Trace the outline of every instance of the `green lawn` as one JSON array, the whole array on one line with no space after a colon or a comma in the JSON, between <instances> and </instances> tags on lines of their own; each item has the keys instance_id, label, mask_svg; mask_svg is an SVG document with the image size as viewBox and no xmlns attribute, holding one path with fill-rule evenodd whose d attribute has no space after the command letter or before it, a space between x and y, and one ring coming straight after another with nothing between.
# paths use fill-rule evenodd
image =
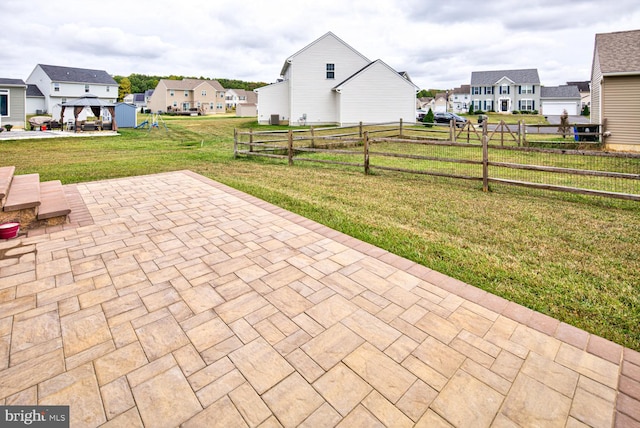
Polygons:
<instances>
[{"instance_id":1,"label":"green lawn","mask_svg":"<svg viewBox=\"0 0 640 428\"><path fill-rule=\"evenodd\" d=\"M59 179L66 183L79 182L184 169L192 170L473 285L634 349L640 351L640 203L498 186L488 193L481 192L481 183L379 171L367 177L357 168L299 162L289 168L285 160L233 158L233 128L259 128L255 121L232 118L196 118L164 117L170 131L122 130L119 137L43 139L39 140L0 141L0 165L16 165L18 174L39 172L43 180Z\"/></svg>"}]
</instances>

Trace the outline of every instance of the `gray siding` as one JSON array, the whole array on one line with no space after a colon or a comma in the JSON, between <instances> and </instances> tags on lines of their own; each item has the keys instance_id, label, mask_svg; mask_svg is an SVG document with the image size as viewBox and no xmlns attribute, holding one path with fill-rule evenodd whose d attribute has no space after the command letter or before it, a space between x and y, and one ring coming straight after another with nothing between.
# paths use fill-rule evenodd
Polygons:
<instances>
[{"instance_id":1,"label":"gray siding","mask_svg":"<svg viewBox=\"0 0 640 428\"><path fill-rule=\"evenodd\" d=\"M8 90L9 100L8 99L9 116L2 116L2 126L9 124L23 129L25 125L26 93L26 88L10 87L4 87L0 86L0 89Z\"/></svg>"}]
</instances>

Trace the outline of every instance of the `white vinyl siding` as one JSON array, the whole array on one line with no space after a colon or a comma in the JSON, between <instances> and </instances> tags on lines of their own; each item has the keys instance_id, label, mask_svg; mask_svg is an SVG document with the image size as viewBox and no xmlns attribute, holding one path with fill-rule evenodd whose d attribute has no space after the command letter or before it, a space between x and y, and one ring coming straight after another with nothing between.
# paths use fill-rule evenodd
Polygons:
<instances>
[{"instance_id":1,"label":"white vinyl siding","mask_svg":"<svg viewBox=\"0 0 640 428\"><path fill-rule=\"evenodd\" d=\"M288 101L289 97L289 81L285 81L270 85L257 89L259 102L258 103L258 120L260 124L270 124L271 115L278 115L280 121L290 121L290 116L289 105Z\"/></svg>"},{"instance_id":2,"label":"white vinyl siding","mask_svg":"<svg viewBox=\"0 0 640 428\"><path fill-rule=\"evenodd\" d=\"M340 87L338 106L341 118L340 125L350 125L360 123L382 123L397 122L401 119L406 123L415 123L415 87L396 72L381 62L376 62Z\"/></svg>"},{"instance_id":3,"label":"white vinyl siding","mask_svg":"<svg viewBox=\"0 0 640 428\"><path fill-rule=\"evenodd\" d=\"M330 124L337 123L339 118L336 106L336 93L331 89L367 65L368 61L346 45L334 37L323 37L292 57L288 69L290 88L291 124L297 123L298 119L306 114L306 123L310 125L317 124ZM334 79L326 79L326 64L334 64ZM261 105L263 98L259 99L259 111L262 111Z\"/></svg>"}]
</instances>

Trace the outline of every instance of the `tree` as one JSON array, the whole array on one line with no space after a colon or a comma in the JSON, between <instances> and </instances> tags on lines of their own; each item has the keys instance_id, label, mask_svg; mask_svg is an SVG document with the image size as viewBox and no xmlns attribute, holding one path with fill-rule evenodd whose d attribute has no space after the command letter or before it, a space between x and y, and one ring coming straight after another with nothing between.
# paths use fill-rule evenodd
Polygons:
<instances>
[{"instance_id":1,"label":"tree","mask_svg":"<svg viewBox=\"0 0 640 428\"><path fill-rule=\"evenodd\" d=\"M434 118L434 114L430 107L428 111L426 114L425 114L422 120L426 127L431 127L433 126Z\"/></svg>"},{"instance_id":2,"label":"tree","mask_svg":"<svg viewBox=\"0 0 640 428\"><path fill-rule=\"evenodd\" d=\"M473 115L474 113L474 107L473 103L470 103L469 106L469 112L468 110L469 115Z\"/></svg>"},{"instance_id":3,"label":"tree","mask_svg":"<svg viewBox=\"0 0 640 428\"><path fill-rule=\"evenodd\" d=\"M590 111L589 106L585 104L585 105L582 110L581 115L584 116L590 116Z\"/></svg>"},{"instance_id":4,"label":"tree","mask_svg":"<svg viewBox=\"0 0 640 428\"><path fill-rule=\"evenodd\" d=\"M563 138L565 138L567 133L569 132L569 116L567 110L565 109L560 117L560 125L558 129L558 132L562 134Z\"/></svg>"},{"instance_id":5,"label":"tree","mask_svg":"<svg viewBox=\"0 0 640 428\"><path fill-rule=\"evenodd\" d=\"M128 77L122 77L118 83L119 83L118 95L118 101L122 101L126 95L132 93L131 90L131 83Z\"/></svg>"}]
</instances>

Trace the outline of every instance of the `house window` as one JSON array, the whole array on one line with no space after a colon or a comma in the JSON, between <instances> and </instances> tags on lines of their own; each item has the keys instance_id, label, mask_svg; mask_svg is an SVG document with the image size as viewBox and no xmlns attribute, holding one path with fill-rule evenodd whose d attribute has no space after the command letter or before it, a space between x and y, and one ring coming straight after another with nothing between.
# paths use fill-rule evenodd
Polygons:
<instances>
[{"instance_id":1,"label":"house window","mask_svg":"<svg viewBox=\"0 0 640 428\"><path fill-rule=\"evenodd\" d=\"M535 109L535 107L534 100L530 99L523 99L519 101L519 109L522 110L527 111L531 111Z\"/></svg>"},{"instance_id":2,"label":"house window","mask_svg":"<svg viewBox=\"0 0 640 428\"><path fill-rule=\"evenodd\" d=\"M0 116L9 116L9 95L8 90L0 90Z\"/></svg>"},{"instance_id":3,"label":"house window","mask_svg":"<svg viewBox=\"0 0 640 428\"><path fill-rule=\"evenodd\" d=\"M189 96L189 91L185 90L184 92L184 96L187 97Z\"/></svg>"},{"instance_id":4,"label":"house window","mask_svg":"<svg viewBox=\"0 0 640 428\"><path fill-rule=\"evenodd\" d=\"M222 108L223 110L223 104L219 103L217 105L217 109L221 110Z\"/></svg>"},{"instance_id":5,"label":"house window","mask_svg":"<svg viewBox=\"0 0 640 428\"><path fill-rule=\"evenodd\" d=\"M173 107L177 107L177 101L174 101L173 103Z\"/></svg>"},{"instance_id":6,"label":"house window","mask_svg":"<svg viewBox=\"0 0 640 428\"><path fill-rule=\"evenodd\" d=\"M110 86L107 86L106 88L106 92L110 92Z\"/></svg>"},{"instance_id":7,"label":"house window","mask_svg":"<svg viewBox=\"0 0 640 428\"><path fill-rule=\"evenodd\" d=\"M327 63L326 66L326 78L329 79L334 79L335 77L335 64L329 63Z\"/></svg>"},{"instance_id":8,"label":"house window","mask_svg":"<svg viewBox=\"0 0 640 428\"><path fill-rule=\"evenodd\" d=\"M54 88L54 92L59 92L60 90L60 85L59 83L55 83L53 84Z\"/></svg>"},{"instance_id":9,"label":"house window","mask_svg":"<svg viewBox=\"0 0 640 428\"><path fill-rule=\"evenodd\" d=\"M477 111L481 110L481 100L476 100L478 99L474 100L473 101L473 106L475 111Z\"/></svg>"},{"instance_id":10,"label":"house window","mask_svg":"<svg viewBox=\"0 0 640 428\"><path fill-rule=\"evenodd\" d=\"M489 95L492 94L493 94L493 88L492 86L489 86L485 87L485 94Z\"/></svg>"},{"instance_id":11,"label":"house window","mask_svg":"<svg viewBox=\"0 0 640 428\"><path fill-rule=\"evenodd\" d=\"M212 111L214 108L214 104L212 101L209 105L209 107Z\"/></svg>"},{"instance_id":12,"label":"house window","mask_svg":"<svg viewBox=\"0 0 640 428\"><path fill-rule=\"evenodd\" d=\"M85 83L84 88L85 93L89 93L89 86L90 85L86 84Z\"/></svg>"},{"instance_id":13,"label":"house window","mask_svg":"<svg viewBox=\"0 0 640 428\"><path fill-rule=\"evenodd\" d=\"M174 94L174 90L170 90L169 92L170 96L172 96L173 98Z\"/></svg>"},{"instance_id":14,"label":"house window","mask_svg":"<svg viewBox=\"0 0 640 428\"><path fill-rule=\"evenodd\" d=\"M480 95L481 93L481 88L479 87L472 87L472 95Z\"/></svg>"},{"instance_id":15,"label":"house window","mask_svg":"<svg viewBox=\"0 0 640 428\"><path fill-rule=\"evenodd\" d=\"M520 88L520 93L523 94L532 94L534 93L533 86L531 85L521 85Z\"/></svg>"},{"instance_id":16,"label":"house window","mask_svg":"<svg viewBox=\"0 0 640 428\"><path fill-rule=\"evenodd\" d=\"M484 103L484 109L485 111L489 111L493 110L493 100L485 100Z\"/></svg>"},{"instance_id":17,"label":"house window","mask_svg":"<svg viewBox=\"0 0 640 428\"><path fill-rule=\"evenodd\" d=\"M206 96L207 95L206 90L202 90L201 94L202 96Z\"/></svg>"},{"instance_id":18,"label":"house window","mask_svg":"<svg viewBox=\"0 0 640 428\"><path fill-rule=\"evenodd\" d=\"M508 94L510 93L509 86L507 85L501 85L500 88L500 94Z\"/></svg>"}]
</instances>

